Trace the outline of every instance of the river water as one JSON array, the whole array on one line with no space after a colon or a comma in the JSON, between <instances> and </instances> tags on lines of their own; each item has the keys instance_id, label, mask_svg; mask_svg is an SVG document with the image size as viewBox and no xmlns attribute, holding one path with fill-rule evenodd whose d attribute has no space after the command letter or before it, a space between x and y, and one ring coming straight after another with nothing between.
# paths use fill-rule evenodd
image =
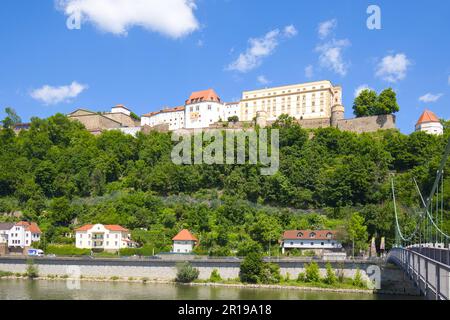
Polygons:
<instances>
[{"instance_id":1,"label":"river water","mask_svg":"<svg viewBox=\"0 0 450 320\"><path fill-rule=\"evenodd\" d=\"M40 281L18 280L0 280L0 300L368 300L391 299L404 299L409 297L362 294L354 294L327 292L315 292L295 290L286 290L239 288L192 286L187 286L172 284L158 284L95 282L82 282L80 289L71 290L65 281Z\"/></svg>"}]
</instances>

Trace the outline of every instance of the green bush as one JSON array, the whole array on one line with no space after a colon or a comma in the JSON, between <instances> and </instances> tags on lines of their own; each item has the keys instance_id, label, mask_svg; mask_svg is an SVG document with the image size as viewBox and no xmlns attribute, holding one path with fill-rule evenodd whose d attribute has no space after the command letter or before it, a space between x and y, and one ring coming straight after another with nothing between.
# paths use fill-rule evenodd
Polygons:
<instances>
[{"instance_id":1,"label":"green bush","mask_svg":"<svg viewBox=\"0 0 450 320\"><path fill-rule=\"evenodd\" d=\"M39 276L38 271L38 267L34 265L34 261L32 260L28 260L27 262L27 266L26 273L27 277L31 279L37 278Z\"/></svg>"},{"instance_id":2,"label":"green bush","mask_svg":"<svg viewBox=\"0 0 450 320\"><path fill-rule=\"evenodd\" d=\"M79 249L72 245L48 245L46 251L47 254L54 254L60 256L87 256L91 254L91 251L88 249Z\"/></svg>"},{"instance_id":3,"label":"green bush","mask_svg":"<svg viewBox=\"0 0 450 320\"><path fill-rule=\"evenodd\" d=\"M362 276L362 275L359 269L356 272L356 273L353 280L353 284L354 286L362 288L366 287L366 283L363 281Z\"/></svg>"},{"instance_id":4,"label":"green bush","mask_svg":"<svg viewBox=\"0 0 450 320\"><path fill-rule=\"evenodd\" d=\"M262 271L260 277L260 283L267 284L275 284L280 283L281 280L280 269L279 265L271 263L264 263Z\"/></svg>"},{"instance_id":5,"label":"green bush","mask_svg":"<svg viewBox=\"0 0 450 320\"><path fill-rule=\"evenodd\" d=\"M185 283L190 283L198 279L199 274L199 270L193 267L189 262L186 262L181 265L178 266L178 270L176 280L176 282Z\"/></svg>"},{"instance_id":6,"label":"green bush","mask_svg":"<svg viewBox=\"0 0 450 320\"><path fill-rule=\"evenodd\" d=\"M303 272L302 272L300 273L299 274L297 280L299 282L305 282L307 281L306 276L307 275Z\"/></svg>"},{"instance_id":7,"label":"green bush","mask_svg":"<svg viewBox=\"0 0 450 320\"><path fill-rule=\"evenodd\" d=\"M307 265L305 270L306 274L306 281L308 282L315 283L320 282L320 275L318 263L312 262L308 265Z\"/></svg>"},{"instance_id":8,"label":"green bush","mask_svg":"<svg viewBox=\"0 0 450 320\"><path fill-rule=\"evenodd\" d=\"M209 281L213 283L221 282L222 280L222 279L218 270L216 269L214 269L211 274Z\"/></svg>"},{"instance_id":9,"label":"green bush","mask_svg":"<svg viewBox=\"0 0 450 320\"><path fill-rule=\"evenodd\" d=\"M242 283L258 283L264 266L261 253L253 252L247 255L242 263L241 262L239 277Z\"/></svg>"},{"instance_id":10,"label":"green bush","mask_svg":"<svg viewBox=\"0 0 450 320\"><path fill-rule=\"evenodd\" d=\"M332 268L331 264L329 263L327 263L326 268L326 276L324 280L324 282L330 285L332 285L336 283L338 279L337 278L335 272Z\"/></svg>"}]
</instances>

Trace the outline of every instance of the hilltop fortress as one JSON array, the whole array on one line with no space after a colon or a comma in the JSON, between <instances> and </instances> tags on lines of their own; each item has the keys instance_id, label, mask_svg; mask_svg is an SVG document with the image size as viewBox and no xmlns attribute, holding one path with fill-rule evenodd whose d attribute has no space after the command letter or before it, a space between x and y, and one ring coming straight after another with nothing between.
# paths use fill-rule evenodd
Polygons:
<instances>
[{"instance_id":1,"label":"hilltop fortress","mask_svg":"<svg viewBox=\"0 0 450 320\"><path fill-rule=\"evenodd\" d=\"M342 87L333 85L329 80L313 82L251 91L244 91L240 102L224 102L216 92L212 89L192 93L183 105L149 113L142 116L140 123L133 118L130 111L122 105L115 106L110 113L98 113L82 109L76 111L68 115L69 118L82 122L90 132L96 134L104 130L112 130L117 129L127 133L134 134L140 131L147 132L153 130L165 132L169 131L207 129L235 129L250 128L256 124L262 127L273 124L282 115L292 116L303 127L309 129L335 127L345 131L349 131L359 133L376 131L382 129L396 129L396 120L394 115L390 115L345 119L345 109L342 103Z\"/></svg>"}]
</instances>

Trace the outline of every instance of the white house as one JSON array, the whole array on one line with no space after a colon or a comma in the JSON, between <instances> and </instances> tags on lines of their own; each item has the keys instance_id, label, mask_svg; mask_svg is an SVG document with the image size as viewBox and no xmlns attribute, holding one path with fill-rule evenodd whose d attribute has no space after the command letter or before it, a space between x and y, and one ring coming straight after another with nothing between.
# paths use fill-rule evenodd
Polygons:
<instances>
[{"instance_id":1,"label":"white house","mask_svg":"<svg viewBox=\"0 0 450 320\"><path fill-rule=\"evenodd\" d=\"M9 231L13 228L14 224L15 223L0 223L0 244L8 244L8 241Z\"/></svg>"},{"instance_id":2,"label":"white house","mask_svg":"<svg viewBox=\"0 0 450 320\"><path fill-rule=\"evenodd\" d=\"M89 224L81 227L75 230L76 237L76 247L82 249L100 250L109 251L116 251L122 249L135 247L135 243L131 240L131 236L128 229L118 225L107 225L97 224L93 225Z\"/></svg>"},{"instance_id":3,"label":"white house","mask_svg":"<svg viewBox=\"0 0 450 320\"><path fill-rule=\"evenodd\" d=\"M184 105L179 107L171 108L166 108L160 111L150 113L146 114L141 117L141 126L146 126L154 127L160 125L167 124L171 131L180 129L184 128L185 124L185 109Z\"/></svg>"},{"instance_id":4,"label":"white house","mask_svg":"<svg viewBox=\"0 0 450 320\"><path fill-rule=\"evenodd\" d=\"M220 98L213 89L204 90L204 91L193 92L185 104L185 129L199 129L206 128L222 119L223 120L227 120L222 118L224 116L223 107L224 106Z\"/></svg>"},{"instance_id":5,"label":"white house","mask_svg":"<svg viewBox=\"0 0 450 320\"><path fill-rule=\"evenodd\" d=\"M286 250L292 249L309 250L332 250L341 249L342 245L340 241L336 238L336 231L330 230L292 230L288 231L285 231L283 235L283 239L281 244L283 255Z\"/></svg>"},{"instance_id":6,"label":"white house","mask_svg":"<svg viewBox=\"0 0 450 320\"><path fill-rule=\"evenodd\" d=\"M15 224L12 227L8 232L7 236L8 248L22 248L31 247L34 242L39 242L41 237L41 231L36 223L32 222L31 223L23 221Z\"/></svg>"},{"instance_id":7,"label":"white house","mask_svg":"<svg viewBox=\"0 0 450 320\"><path fill-rule=\"evenodd\" d=\"M189 230L184 229L177 235L172 239L173 241L173 253L191 253L196 245L198 244L199 240L188 231Z\"/></svg>"},{"instance_id":8,"label":"white house","mask_svg":"<svg viewBox=\"0 0 450 320\"><path fill-rule=\"evenodd\" d=\"M416 125L416 131L420 131L435 135L443 135L444 130L442 124L438 118L432 111L426 110L425 111L421 116L418 121Z\"/></svg>"}]
</instances>

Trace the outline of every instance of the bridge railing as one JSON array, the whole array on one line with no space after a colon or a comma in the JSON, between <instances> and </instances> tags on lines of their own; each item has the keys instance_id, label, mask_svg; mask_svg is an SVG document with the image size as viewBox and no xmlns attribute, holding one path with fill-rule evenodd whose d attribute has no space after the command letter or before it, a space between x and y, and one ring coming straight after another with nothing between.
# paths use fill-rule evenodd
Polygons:
<instances>
[{"instance_id":1,"label":"bridge railing","mask_svg":"<svg viewBox=\"0 0 450 320\"><path fill-rule=\"evenodd\" d=\"M424 295L429 298L439 300L450 300L450 266L435 260L414 250L399 248L395 248L390 251L388 258L388 262L391 262L403 268L406 273L416 284Z\"/></svg>"}]
</instances>

